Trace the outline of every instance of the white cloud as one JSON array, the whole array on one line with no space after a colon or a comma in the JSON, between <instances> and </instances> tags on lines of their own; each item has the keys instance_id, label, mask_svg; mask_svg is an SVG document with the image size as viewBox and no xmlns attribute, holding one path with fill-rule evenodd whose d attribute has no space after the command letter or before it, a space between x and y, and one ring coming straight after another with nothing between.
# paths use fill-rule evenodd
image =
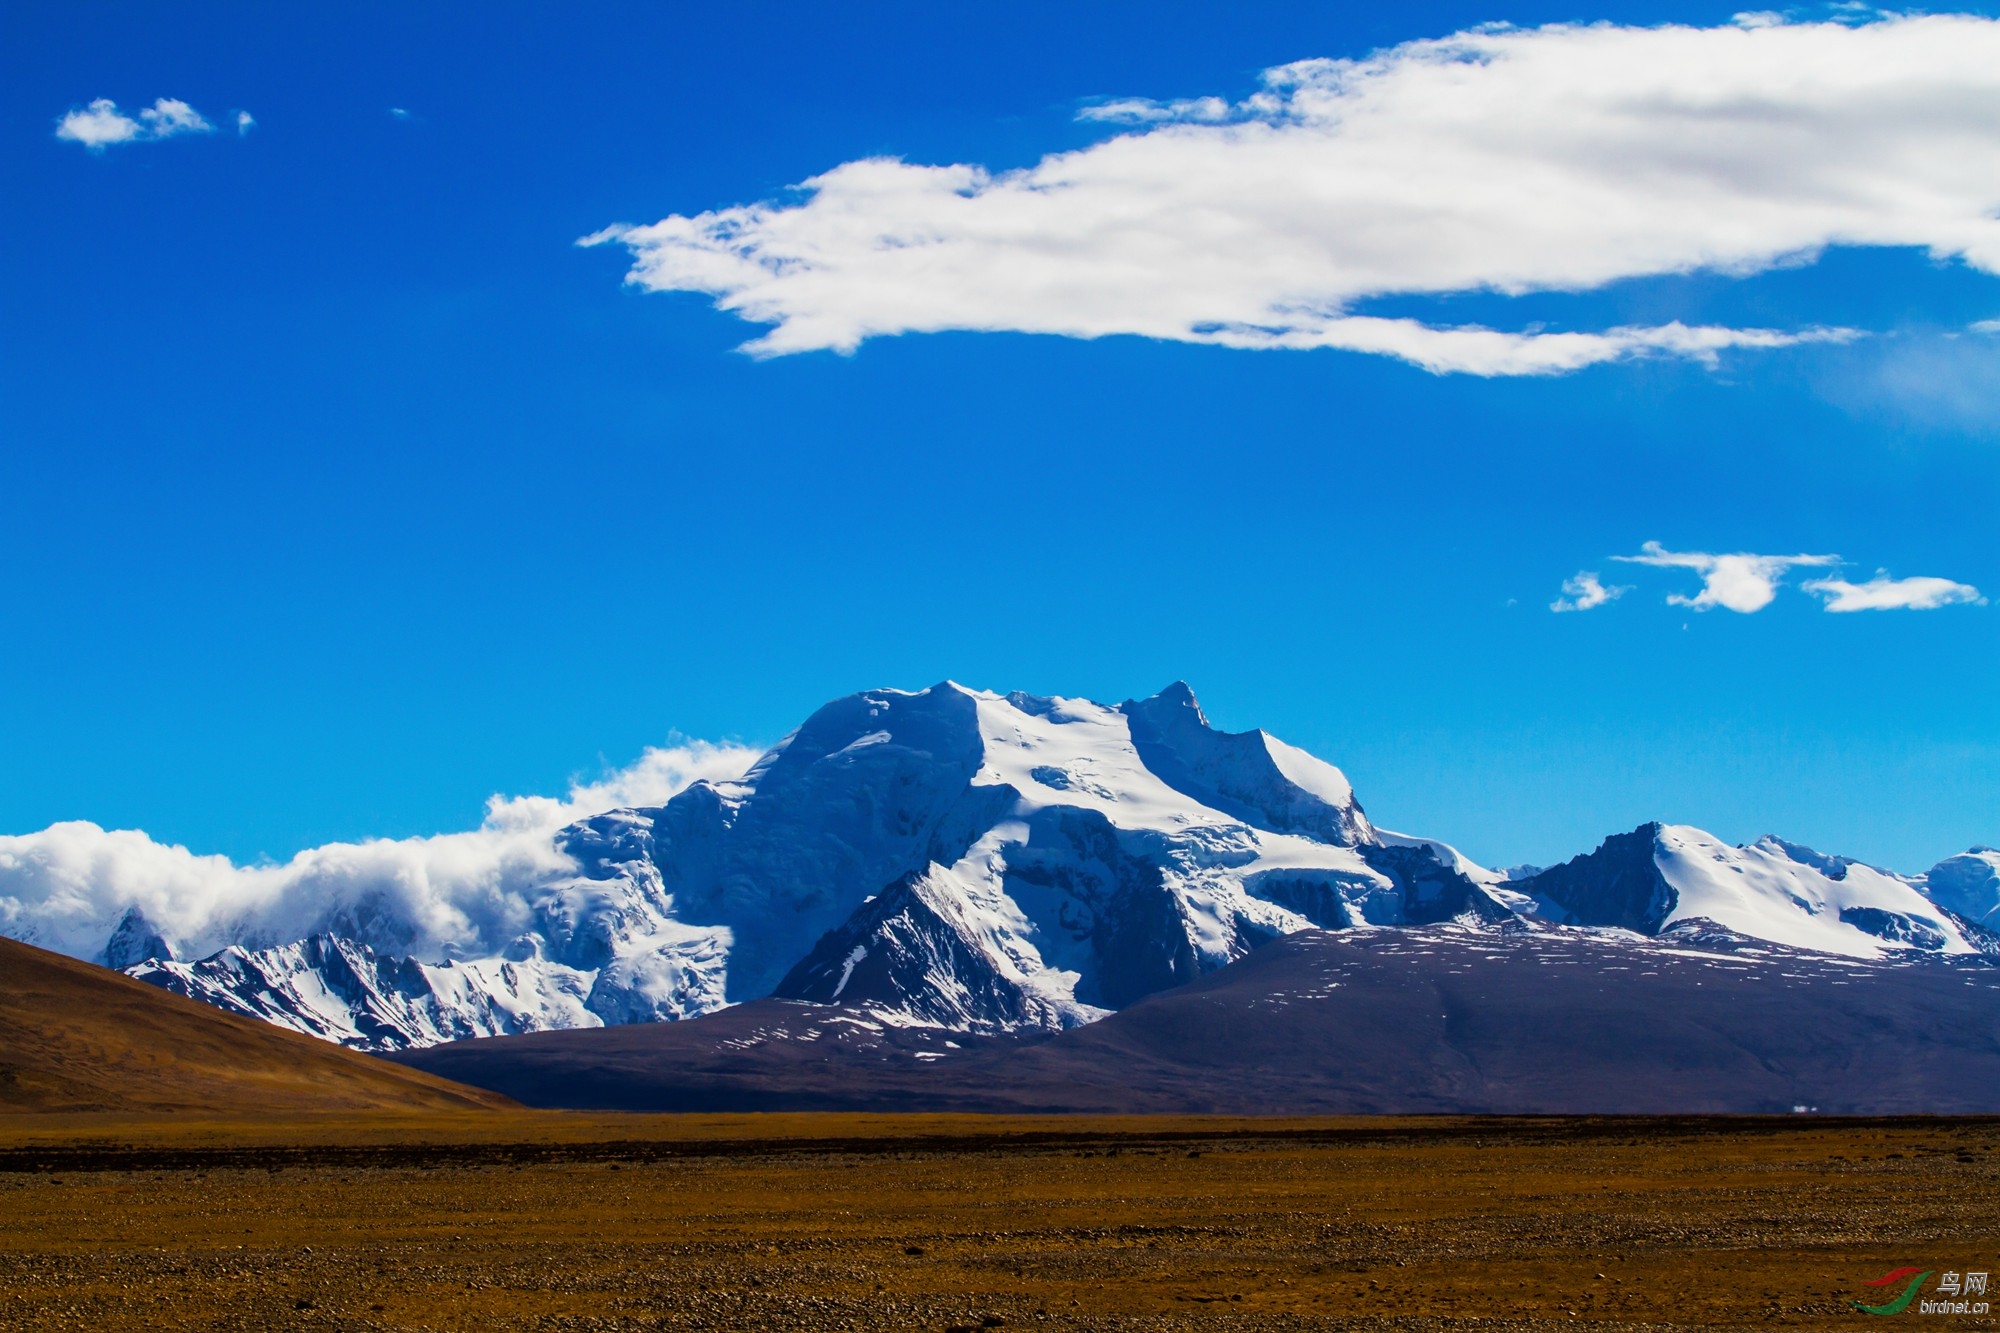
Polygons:
<instances>
[{"instance_id":1,"label":"white cloud","mask_svg":"<svg viewBox=\"0 0 2000 1333\"><path fill-rule=\"evenodd\" d=\"M1779 556L1744 553L1718 554L1667 551L1655 540L1643 544L1641 555L1612 557L1621 561L1658 567L1691 569L1703 578L1702 592L1692 597L1679 594L1669 595L1667 603L1704 611L1718 605L1747 615L1770 605L1786 571L1792 568L1839 565L1838 555L1799 555Z\"/></svg>"},{"instance_id":2,"label":"white cloud","mask_svg":"<svg viewBox=\"0 0 2000 1333\"><path fill-rule=\"evenodd\" d=\"M406 109L401 107L390 107L388 113L392 118L400 120L409 120L413 118L412 113Z\"/></svg>"},{"instance_id":3,"label":"white cloud","mask_svg":"<svg viewBox=\"0 0 2000 1333\"><path fill-rule=\"evenodd\" d=\"M249 112L240 110L234 113L234 120L239 136L247 135L250 130L256 126L256 120Z\"/></svg>"},{"instance_id":4,"label":"white cloud","mask_svg":"<svg viewBox=\"0 0 2000 1333\"><path fill-rule=\"evenodd\" d=\"M1840 566L1839 556L1802 554L1780 556L1745 553L1668 552L1659 542L1644 542L1639 555L1611 557L1626 563L1693 570L1703 578L1703 588L1696 596L1669 595L1667 603L1699 610L1720 606L1745 614L1762 610L1773 601L1786 572L1792 568ZM1891 578L1884 570L1868 582L1859 585L1834 576L1804 581L1800 588L1824 599L1827 612L1900 609L1925 610L1960 603L1985 604L1985 598L1971 585L1935 577ZM1595 588L1595 575L1581 574L1564 584L1563 591L1575 600L1552 603L1553 611L1588 609L1624 591Z\"/></svg>"},{"instance_id":5,"label":"white cloud","mask_svg":"<svg viewBox=\"0 0 2000 1333\"><path fill-rule=\"evenodd\" d=\"M1943 578L1922 576L1894 580L1884 570L1879 572L1864 585L1833 578L1808 581L1801 585L1804 590L1827 599L1825 609L1830 612L1848 612L1897 609L1926 610L1962 603L1985 604L1985 599L1976 587Z\"/></svg>"},{"instance_id":6,"label":"white cloud","mask_svg":"<svg viewBox=\"0 0 2000 1333\"><path fill-rule=\"evenodd\" d=\"M1143 99L1123 99L1091 104L1077 112L1079 120L1134 124L1173 122L1219 123L1232 119L1234 111L1230 103L1218 97L1212 96L1164 103Z\"/></svg>"},{"instance_id":7,"label":"white cloud","mask_svg":"<svg viewBox=\"0 0 2000 1333\"><path fill-rule=\"evenodd\" d=\"M1139 128L1012 172L874 159L846 162L804 182L802 197L604 229L581 244L623 243L634 257L628 280L650 290L705 292L723 309L772 328L747 348L762 355L855 347L871 336L947 330L1023 331L1085 337L1122 334L1251 348L1339 347L1397 356L1436 371L1539 375L1647 353L1713 358L1721 349L1847 336L1836 330L1684 327L1512 331L1369 317L1361 307L1370 297L1589 290L1635 276L1711 271L1740 276L1809 259L1827 245L1904 246L2000 273L2000 19L1952 15L1798 24L1763 18L1716 28L1588 26L1473 30L1352 60L1307 60L1266 71L1261 90L1241 102L1114 100L1081 114Z\"/></svg>"},{"instance_id":8,"label":"white cloud","mask_svg":"<svg viewBox=\"0 0 2000 1333\"><path fill-rule=\"evenodd\" d=\"M212 132L214 127L189 104L178 99L160 98L151 107L140 110L135 117L122 113L110 98L93 100L84 110L72 109L57 121L56 137L81 144L92 151L101 151L110 144L160 140L182 134ZM239 117L247 119L247 113L238 113Z\"/></svg>"},{"instance_id":9,"label":"white cloud","mask_svg":"<svg viewBox=\"0 0 2000 1333\"><path fill-rule=\"evenodd\" d=\"M455 950L471 954L496 952L525 927L533 889L576 870L552 840L557 830L579 818L626 806L658 805L697 779L730 780L744 773L758 752L738 746L695 743L647 751L636 763L595 782L574 784L565 798L493 796L479 829L427 837L331 844L301 852L283 864L239 866L227 859L157 842L141 831L108 831L86 821L64 822L32 834L0 837L0 933L80 956L96 954L126 909L135 905L184 953L206 954L237 935L262 943L289 941L335 924L372 945L435 959Z\"/></svg>"},{"instance_id":10,"label":"white cloud","mask_svg":"<svg viewBox=\"0 0 2000 1333\"><path fill-rule=\"evenodd\" d=\"M1977 321L1969 326L1972 331L1987 334L2000 334L2000 319Z\"/></svg>"},{"instance_id":11,"label":"white cloud","mask_svg":"<svg viewBox=\"0 0 2000 1333\"><path fill-rule=\"evenodd\" d=\"M1602 584L1598 574L1592 570L1579 573L1563 583L1561 591L1565 595L1550 603L1550 609L1558 613L1590 610L1616 599L1632 589L1629 585L1608 587Z\"/></svg>"}]
</instances>

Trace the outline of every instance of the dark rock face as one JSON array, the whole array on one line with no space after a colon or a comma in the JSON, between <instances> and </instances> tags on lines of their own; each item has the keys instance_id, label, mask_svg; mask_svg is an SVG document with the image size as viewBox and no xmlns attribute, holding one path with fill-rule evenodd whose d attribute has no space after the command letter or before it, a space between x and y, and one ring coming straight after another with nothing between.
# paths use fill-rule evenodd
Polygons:
<instances>
[{"instance_id":1,"label":"dark rock face","mask_svg":"<svg viewBox=\"0 0 2000 1333\"><path fill-rule=\"evenodd\" d=\"M1435 924L1450 920L1495 924L1512 918L1515 914L1452 865L1446 864L1433 849L1425 846L1364 846L1360 852L1369 865L1394 880L1402 894L1402 922L1411 925Z\"/></svg>"},{"instance_id":2,"label":"dark rock face","mask_svg":"<svg viewBox=\"0 0 2000 1333\"><path fill-rule=\"evenodd\" d=\"M1202 968L1191 939L1189 925L1178 899L1166 890L1158 867L1134 863L1106 911L1100 913L1092 941L1100 961L1094 998L1106 1007L1119 1008L1144 996L1190 981L1201 974Z\"/></svg>"},{"instance_id":3,"label":"dark rock face","mask_svg":"<svg viewBox=\"0 0 2000 1333\"><path fill-rule=\"evenodd\" d=\"M926 1023L971 1030L1050 1026L1059 1020L1010 977L1006 959L995 952L964 919L951 888L937 885L928 872L905 876L831 933L779 983L774 998L893 1010Z\"/></svg>"},{"instance_id":4,"label":"dark rock face","mask_svg":"<svg viewBox=\"0 0 2000 1333\"><path fill-rule=\"evenodd\" d=\"M1288 871L1267 872L1253 880L1254 891L1260 896L1297 913L1322 929L1343 929L1357 924L1355 915L1344 896L1350 882L1344 877L1320 871Z\"/></svg>"},{"instance_id":5,"label":"dark rock face","mask_svg":"<svg viewBox=\"0 0 2000 1333\"><path fill-rule=\"evenodd\" d=\"M108 939L104 949L104 965L120 972L148 961L171 960L175 957L174 951L139 908L135 906L127 909Z\"/></svg>"},{"instance_id":6,"label":"dark rock face","mask_svg":"<svg viewBox=\"0 0 2000 1333\"><path fill-rule=\"evenodd\" d=\"M1883 940L1925 950L1935 951L1944 949L1948 942L1946 936L1931 925L1907 915L1871 907L1846 907L1840 913L1841 920Z\"/></svg>"},{"instance_id":7,"label":"dark rock face","mask_svg":"<svg viewBox=\"0 0 2000 1333\"><path fill-rule=\"evenodd\" d=\"M1609 836L1596 850L1513 885L1557 908L1548 915L1562 924L1622 928L1648 935L1657 934L1676 906L1677 893L1661 874L1654 858L1660 824L1645 824L1631 833Z\"/></svg>"}]
</instances>

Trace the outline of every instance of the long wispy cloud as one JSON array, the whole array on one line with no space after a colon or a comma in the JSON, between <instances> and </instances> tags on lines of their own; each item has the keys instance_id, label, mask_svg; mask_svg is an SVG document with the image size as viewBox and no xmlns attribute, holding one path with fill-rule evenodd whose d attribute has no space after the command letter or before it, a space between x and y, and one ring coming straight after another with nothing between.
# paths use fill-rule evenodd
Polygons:
<instances>
[{"instance_id":1,"label":"long wispy cloud","mask_svg":"<svg viewBox=\"0 0 2000 1333\"><path fill-rule=\"evenodd\" d=\"M1666 603L1701 611L1720 607L1748 615L1762 610L1773 602L1788 572L1794 569L1839 567L1845 562L1833 554L1770 555L1746 552L1722 553L1671 551L1656 541L1647 541L1637 555L1612 556L1618 562L1668 569L1685 569L1701 577L1699 592L1668 594ZM1823 599L1825 609L1834 613L1868 610L1927 610L1955 604L1986 603L1976 586L1928 575L1897 580L1881 570L1868 583L1858 584L1833 576L1804 581L1800 588ZM1631 588L1605 588L1594 573L1585 572L1565 582L1551 609L1560 612L1587 610L1605 604Z\"/></svg>"},{"instance_id":2,"label":"long wispy cloud","mask_svg":"<svg viewBox=\"0 0 2000 1333\"><path fill-rule=\"evenodd\" d=\"M495 953L527 926L535 888L577 872L552 835L574 820L621 807L657 805L698 779L728 780L742 775L758 753L742 746L696 743L649 750L636 762L597 781L575 783L564 798L493 796L478 829L426 837L331 844L302 851L283 864L245 865L156 841L140 830L111 831L84 821L63 822L35 833L0 837L0 933L86 958L97 951L128 908L135 907L184 954L206 954L234 937L275 944L334 927L373 946L437 960L452 953Z\"/></svg>"},{"instance_id":3,"label":"long wispy cloud","mask_svg":"<svg viewBox=\"0 0 2000 1333\"><path fill-rule=\"evenodd\" d=\"M580 243L625 245L634 259L627 280L650 290L695 292L770 331L746 345L756 355L853 348L872 336L947 330L1019 331L1085 337L1125 334L1244 348L1340 347L1398 357L1435 371L1544 375L1646 353L1712 360L1724 350L1848 336L1841 329L1665 325L1557 331L1450 326L1369 314L1369 298L1479 292L1586 291L1632 277L1705 271L1744 276L1839 245L1914 247L2000 273L2000 20L1950 15L1843 24L1746 20L1719 28L1590 26L1473 30L1352 60L1307 60L1265 71L1260 90L1243 101L1122 99L1085 109L1085 118L1135 129L1013 172L877 158L846 162L802 183L800 197L605 228Z\"/></svg>"},{"instance_id":4,"label":"long wispy cloud","mask_svg":"<svg viewBox=\"0 0 2000 1333\"><path fill-rule=\"evenodd\" d=\"M1703 611L1718 606L1746 614L1761 610L1774 600L1779 583L1790 568L1834 566L1842 563L1837 555L1767 555L1747 553L1718 554L1668 551L1657 541L1644 542L1639 555L1612 557L1620 561L1664 568L1686 568L1700 575L1704 584L1697 595L1671 594L1667 603Z\"/></svg>"},{"instance_id":5,"label":"long wispy cloud","mask_svg":"<svg viewBox=\"0 0 2000 1333\"><path fill-rule=\"evenodd\" d=\"M1839 579L1822 579L1807 581L1801 585L1804 590L1824 598L1828 612L1852 612L1868 610L1927 610L1954 604L1985 604L1985 599L1976 587L1940 577L1891 578L1885 571L1879 571L1869 582L1858 584Z\"/></svg>"},{"instance_id":6,"label":"long wispy cloud","mask_svg":"<svg viewBox=\"0 0 2000 1333\"><path fill-rule=\"evenodd\" d=\"M216 127L185 101L163 97L132 115L122 112L112 99L96 99L83 108L70 110L57 121L55 138L78 143L97 153L112 145L156 141L187 134L212 133ZM239 133L245 133L255 120L239 111L236 121Z\"/></svg>"}]
</instances>

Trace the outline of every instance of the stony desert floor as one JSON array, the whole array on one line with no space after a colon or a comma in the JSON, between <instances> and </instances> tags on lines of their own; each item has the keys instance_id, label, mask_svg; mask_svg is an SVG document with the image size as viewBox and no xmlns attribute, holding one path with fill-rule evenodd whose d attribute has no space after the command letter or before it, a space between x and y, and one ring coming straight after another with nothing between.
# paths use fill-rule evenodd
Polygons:
<instances>
[{"instance_id":1,"label":"stony desert floor","mask_svg":"<svg viewBox=\"0 0 2000 1333\"><path fill-rule=\"evenodd\" d=\"M1530 1329L1577 1321L1604 1328L1824 1328L1870 1324L1849 1302L1885 1298L1862 1284L1895 1268L2000 1270L2000 1121L1628 1120L1255 1121L856 1116L598 1117L475 1111L461 1115L184 1123L85 1116L13 1116L0 1125L0 1329L982 1329Z\"/></svg>"}]
</instances>

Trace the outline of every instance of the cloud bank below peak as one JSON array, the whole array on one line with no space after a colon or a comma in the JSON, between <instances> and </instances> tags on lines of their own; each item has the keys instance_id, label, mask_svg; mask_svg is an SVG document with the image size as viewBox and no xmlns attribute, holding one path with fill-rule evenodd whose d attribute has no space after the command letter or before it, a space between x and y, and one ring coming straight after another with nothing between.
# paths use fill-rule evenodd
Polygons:
<instances>
[{"instance_id":1,"label":"cloud bank below peak","mask_svg":"<svg viewBox=\"0 0 2000 1333\"><path fill-rule=\"evenodd\" d=\"M1436 372L1537 376L1648 354L1712 361L1723 351L1855 336L1830 328L1755 329L1683 324L1560 331L1439 325L1367 314L1369 299L1471 293L1587 292L1624 279L1701 271L1748 275L1840 245L1910 247L2000 274L2000 21L1964 14L1845 23L1746 21L1714 28L1597 25L1477 30L1404 44L1359 60L1308 60L1270 69L1249 99L1116 100L1085 108L1083 120L1130 127L1112 138L1009 172L878 158L846 162L804 182L797 197L602 229L581 244L623 244L633 257L627 280L647 290L694 292L770 331L746 345L756 355L853 349L870 337L945 330L1030 332L1088 338L1121 334L1243 348L1342 348L1396 357Z\"/></svg>"},{"instance_id":2,"label":"cloud bank below peak","mask_svg":"<svg viewBox=\"0 0 2000 1333\"><path fill-rule=\"evenodd\" d=\"M245 865L160 842L138 830L107 830L86 821L61 822L35 833L0 837L0 934L85 958L99 950L126 910L134 907L185 956L207 954L237 936L273 944L336 928L369 944L429 959L494 953L525 926L529 891L575 870L553 838L566 824L613 809L659 805L697 780L727 781L741 776L760 753L746 747L693 742L648 750L631 765L593 782L574 782L565 797L491 797L479 828L433 836L330 844L305 850L282 864ZM394 939L379 936L384 923L395 923Z\"/></svg>"}]
</instances>

